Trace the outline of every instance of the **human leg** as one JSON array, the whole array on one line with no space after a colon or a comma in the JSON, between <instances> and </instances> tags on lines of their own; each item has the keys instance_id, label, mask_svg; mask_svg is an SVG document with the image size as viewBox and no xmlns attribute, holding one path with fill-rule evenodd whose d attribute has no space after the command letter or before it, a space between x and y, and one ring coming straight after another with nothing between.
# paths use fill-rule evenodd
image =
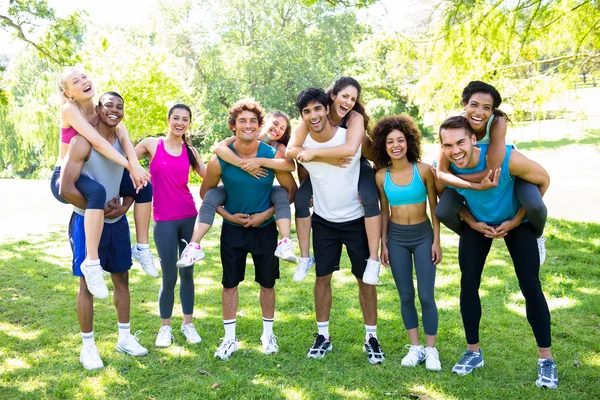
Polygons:
<instances>
[{"instance_id":1,"label":"human leg","mask_svg":"<svg viewBox=\"0 0 600 400\"><path fill-rule=\"evenodd\" d=\"M365 227L368 240L369 250L369 259L379 262L379 247L381 235L381 212L379 206L379 196L377 187L375 181L375 175L372 167L368 160L362 158L360 164L358 187L365 214Z\"/></svg>"},{"instance_id":2,"label":"human leg","mask_svg":"<svg viewBox=\"0 0 600 400\"><path fill-rule=\"evenodd\" d=\"M282 239L278 243L275 251L275 255L283 260L296 263L297 259L293 249L292 242L290 238L291 226L291 212L289 204L289 196L287 191L282 186L274 185L271 192L270 199L275 207L275 217L277 227Z\"/></svg>"},{"instance_id":3,"label":"human leg","mask_svg":"<svg viewBox=\"0 0 600 400\"><path fill-rule=\"evenodd\" d=\"M464 197L460 195L457 191L451 188L447 188L443 191L436 208L435 214L438 220L451 230L460 235L462 224L461 220L458 216L458 212L464 203Z\"/></svg>"}]
</instances>

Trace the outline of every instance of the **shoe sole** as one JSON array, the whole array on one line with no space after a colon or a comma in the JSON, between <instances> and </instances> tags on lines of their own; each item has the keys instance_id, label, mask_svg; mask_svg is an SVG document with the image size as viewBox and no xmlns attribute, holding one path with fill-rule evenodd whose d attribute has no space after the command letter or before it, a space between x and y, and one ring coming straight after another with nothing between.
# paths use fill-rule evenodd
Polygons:
<instances>
[{"instance_id":1,"label":"shoe sole","mask_svg":"<svg viewBox=\"0 0 600 400\"><path fill-rule=\"evenodd\" d=\"M84 368L85 369L89 371L98 370L104 368L104 365L96 367L91 368L87 368L80 360L80 362Z\"/></svg>"},{"instance_id":2,"label":"shoe sole","mask_svg":"<svg viewBox=\"0 0 600 400\"><path fill-rule=\"evenodd\" d=\"M381 359L377 359L373 360L370 358L368 358L368 361L373 365L382 364L385 360L385 358Z\"/></svg>"},{"instance_id":3,"label":"shoe sole","mask_svg":"<svg viewBox=\"0 0 600 400\"><path fill-rule=\"evenodd\" d=\"M307 278L308 275L305 275L307 276L303 276L301 279L297 279L294 275L293 280L293 281L298 282L300 282Z\"/></svg>"},{"instance_id":4,"label":"shoe sole","mask_svg":"<svg viewBox=\"0 0 600 400\"><path fill-rule=\"evenodd\" d=\"M86 280L86 285L89 292L96 298L100 299L104 299L108 298L108 287L106 296L102 296L92 293L89 286L87 286L87 277L83 267L80 267L80 269L83 275ZM106 287L106 282L105 285Z\"/></svg>"},{"instance_id":5,"label":"shoe sole","mask_svg":"<svg viewBox=\"0 0 600 400\"><path fill-rule=\"evenodd\" d=\"M274 255L278 258L282 260L283 261L294 263L298 264L297 263L297 257L294 256L293 258L289 257L288 258L284 258L282 254L281 254L276 251L275 251Z\"/></svg>"},{"instance_id":6,"label":"shoe sole","mask_svg":"<svg viewBox=\"0 0 600 400\"><path fill-rule=\"evenodd\" d=\"M478 364L476 365L470 370L468 372L463 370L459 371L456 371L453 366L452 372L457 374L460 376L464 376L470 374L474 369L483 367L484 366L484 362L483 360Z\"/></svg>"},{"instance_id":7,"label":"shoe sole","mask_svg":"<svg viewBox=\"0 0 600 400\"><path fill-rule=\"evenodd\" d=\"M155 347L160 348L167 348L171 346L171 344L165 345L160 345L155 343Z\"/></svg>"},{"instance_id":8,"label":"shoe sole","mask_svg":"<svg viewBox=\"0 0 600 400\"><path fill-rule=\"evenodd\" d=\"M536 385L541 388L550 389L550 390L555 389L558 387L558 383L553 384L543 383L538 380L536 380Z\"/></svg>"},{"instance_id":9,"label":"shoe sole","mask_svg":"<svg viewBox=\"0 0 600 400\"><path fill-rule=\"evenodd\" d=\"M134 354L121 347L118 345L117 344L116 350L120 352L125 353L132 356L136 357L140 356L144 356L148 354L148 353L147 349L144 353Z\"/></svg>"},{"instance_id":10,"label":"shoe sole","mask_svg":"<svg viewBox=\"0 0 600 400\"><path fill-rule=\"evenodd\" d=\"M202 339L200 337L199 340L195 341L193 341L189 339L186 336L186 341L191 344L196 344L201 343ZM184 336L185 338L185 335Z\"/></svg>"}]
</instances>

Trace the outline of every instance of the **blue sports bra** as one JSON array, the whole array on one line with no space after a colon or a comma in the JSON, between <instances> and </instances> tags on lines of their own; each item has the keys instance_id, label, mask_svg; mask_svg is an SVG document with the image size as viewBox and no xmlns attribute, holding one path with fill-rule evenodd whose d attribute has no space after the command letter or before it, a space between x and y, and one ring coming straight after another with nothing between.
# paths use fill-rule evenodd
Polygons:
<instances>
[{"instance_id":1,"label":"blue sports bra","mask_svg":"<svg viewBox=\"0 0 600 400\"><path fill-rule=\"evenodd\" d=\"M426 201L427 197L427 190L420 176L416 163L413 163L413 177L410 183L407 185L400 186L395 184L391 179L389 167L387 167L384 185L384 190L387 197L388 201L391 206L397 206L422 203Z\"/></svg>"}]
</instances>

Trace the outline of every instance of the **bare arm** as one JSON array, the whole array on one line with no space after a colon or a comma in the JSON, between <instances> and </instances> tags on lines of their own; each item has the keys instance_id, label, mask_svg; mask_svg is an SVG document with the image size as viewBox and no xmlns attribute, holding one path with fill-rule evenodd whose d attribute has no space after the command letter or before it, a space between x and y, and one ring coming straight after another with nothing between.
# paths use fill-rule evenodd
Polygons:
<instances>
[{"instance_id":1,"label":"bare arm","mask_svg":"<svg viewBox=\"0 0 600 400\"><path fill-rule=\"evenodd\" d=\"M75 186L76 183L80 176L85 161L91 149L91 145L83 136L75 136L71 141L68 152L65 158L63 166L61 169L59 195L71 204L84 210L87 206L87 200Z\"/></svg>"},{"instance_id":2,"label":"bare arm","mask_svg":"<svg viewBox=\"0 0 600 400\"><path fill-rule=\"evenodd\" d=\"M288 143L285 155L288 158L296 159L297 155L301 152L305 150L302 146L308 134L308 129L304 121L302 119L299 124L293 132Z\"/></svg>"},{"instance_id":3,"label":"bare arm","mask_svg":"<svg viewBox=\"0 0 600 400\"><path fill-rule=\"evenodd\" d=\"M207 166L206 174L205 174L200 190L200 196L203 200L207 191L217 186L220 181L222 173L220 165L217 156L212 156Z\"/></svg>"},{"instance_id":4,"label":"bare arm","mask_svg":"<svg viewBox=\"0 0 600 400\"><path fill-rule=\"evenodd\" d=\"M427 190L427 194L429 205L433 228L434 238L432 248L432 260L434 265L438 265L442 259L442 254L440 236L440 223L435 214L437 203L437 192L435 182L435 180L431 171L430 165L423 163L419 163L418 166L419 172L423 178Z\"/></svg>"},{"instance_id":5,"label":"bare arm","mask_svg":"<svg viewBox=\"0 0 600 400\"><path fill-rule=\"evenodd\" d=\"M194 169L197 174L201 177L204 178L206 175L207 168L206 165L200 157L200 156L197 150L193 147L191 147L193 153L196 160L198 164L196 168Z\"/></svg>"},{"instance_id":6,"label":"bare arm","mask_svg":"<svg viewBox=\"0 0 600 400\"><path fill-rule=\"evenodd\" d=\"M513 149L511 152L509 163L509 171L511 175L520 177L520 178L536 185L539 187L540 193L543 196L549 187L550 179L548 172L538 163L529 159L517 150Z\"/></svg>"},{"instance_id":7,"label":"bare arm","mask_svg":"<svg viewBox=\"0 0 600 400\"><path fill-rule=\"evenodd\" d=\"M507 123L506 119L501 117L496 117L490 131L490 142L486 156L486 170L470 174L459 174L458 176L462 179L472 182L477 183L484 179L489 169L490 170L495 170L501 166L504 160L506 153L506 145Z\"/></svg>"},{"instance_id":8,"label":"bare arm","mask_svg":"<svg viewBox=\"0 0 600 400\"><path fill-rule=\"evenodd\" d=\"M383 188L386 170L382 168L376 174L376 183L378 188L381 207L381 216L382 220L381 233L381 245L382 245L380 257L382 264L389 267L389 257L387 245L388 227L390 216L390 208L388 199Z\"/></svg>"},{"instance_id":9,"label":"bare arm","mask_svg":"<svg viewBox=\"0 0 600 400\"><path fill-rule=\"evenodd\" d=\"M290 172L276 171L275 174L276 178L281 186L288 192L288 198L290 203L292 203L295 197L298 188L295 180Z\"/></svg>"},{"instance_id":10,"label":"bare arm","mask_svg":"<svg viewBox=\"0 0 600 400\"><path fill-rule=\"evenodd\" d=\"M490 169L486 169L482 171L483 177L480 182L477 183L468 181L461 178L462 175L455 175L449 171L449 167L450 163L448 159L444 154L443 151L439 151L437 159L437 167L432 169L435 173L436 180L442 184L457 188L477 190L485 190L498 185L499 169L492 170ZM440 193L444 190L438 192Z\"/></svg>"},{"instance_id":11,"label":"bare arm","mask_svg":"<svg viewBox=\"0 0 600 400\"><path fill-rule=\"evenodd\" d=\"M227 163L238 166L243 159L240 157L228 147L230 144L234 143L236 139L234 135L230 137L225 139L218 143L213 150L214 153Z\"/></svg>"},{"instance_id":12,"label":"bare arm","mask_svg":"<svg viewBox=\"0 0 600 400\"><path fill-rule=\"evenodd\" d=\"M311 161L316 157L340 158L345 157L351 157L355 155L362 142L365 135L364 128L364 117L360 114L356 112L352 112L348 122L348 126L345 143L334 147L326 148L320 148L305 150L297 155L297 159L307 162Z\"/></svg>"}]
</instances>

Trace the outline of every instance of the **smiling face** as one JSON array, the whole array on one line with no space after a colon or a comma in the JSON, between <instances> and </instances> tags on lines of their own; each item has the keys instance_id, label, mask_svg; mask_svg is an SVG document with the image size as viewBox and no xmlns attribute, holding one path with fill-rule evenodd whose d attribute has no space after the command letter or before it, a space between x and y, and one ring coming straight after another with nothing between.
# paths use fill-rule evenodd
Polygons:
<instances>
[{"instance_id":1,"label":"smiling face","mask_svg":"<svg viewBox=\"0 0 600 400\"><path fill-rule=\"evenodd\" d=\"M62 84L64 88L64 95L68 98L80 102L92 99L95 95L93 83L84 70L76 69L71 69L66 72L61 79Z\"/></svg>"},{"instance_id":2,"label":"smiling face","mask_svg":"<svg viewBox=\"0 0 600 400\"><path fill-rule=\"evenodd\" d=\"M277 141L281 139L285 133L287 128L288 124L285 118L281 116L270 116L267 120L264 128L265 132L269 138L269 139L273 141Z\"/></svg>"},{"instance_id":3,"label":"smiling face","mask_svg":"<svg viewBox=\"0 0 600 400\"><path fill-rule=\"evenodd\" d=\"M311 131L315 133L319 133L323 131L328 123L327 116L329 111L327 107L319 102L314 101L309 103L302 109L301 114L303 120Z\"/></svg>"},{"instance_id":4,"label":"smiling face","mask_svg":"<svg viewBox=\"0 0 600 400\"><path fill-rule=\"evenodd\" d=\"M386 137L386 151L391 160L399 160L406 157L407 147L407 142L405 134L397 129L393 129Z\"/></svg>"},{"instance_id":5,"label":"smiling face","mask_svg":"<svg viewBox=\"0 0 600 400\"><path fill-rule=\"evenodd\" d=\"M108 94L101 97L100 102L96 109L100 122L111 127L116 127L120 123L123 118L124 114L124 105L123 101L120 97L113 95Z\"/></svg>"},{"instance_id":6,"label":"smiling face","mask_svg":"<svg viewBox=\"0 0 600 400\"><path fill-rule=\"evenodd\" d=\"M339 91L337 95L333 94L332 93L331 97L333 101L332 105L332 109L338 116L341 120L343 118L352 110L358 99L359 94L357 88L351 85L349 85Z\"/></svg>"},{"instance_id":7,"label":"smiling face","mask_svg":"<svg viewBox=\"0 0 600 400\"><path fill-rule=\"evenodd\" d=\"M259 132L259 123L258 116L254 112L246 110L242 110L237 116L235 120L234 131L237 139L246 142L250 142L256 140Z\"/></svg>"},{"instance_id":8,"label":"smiling face","mask_svg":"<svg viewBox=\"0 0 600 400\"><path fill-rule=\"evenodd\" d=\"M474 167L476 163L473 161L474 146L476 142L475 135L469 133L463 128L451 128L449 129L442 129L440 135L442 150L449 161L457 167L462 169Z\"/></svg>"},{"instance_id":9,"label":"smiling face","mask_svg":"<svg viewBox=\"0 0 600 400\"><path fill-rule=\"evenodd\" d=\"M465 117L475 132L485 132L485 127L493 112L493 97L487 93L474 93L464 107L465 113Z\"/></svg>"},{"instance_id":10,"label":"smiling face","mask_svg":"<svg viewBox=\"0 0 600 400\"><path fill-rule=\"evenodd\" d=\"M169 128L169 133L179 137L183 136L187 131L190 125L191 118L189 113L186 109L182 108L174 108L168 120Z\"/></svg>"}]
</instances>

